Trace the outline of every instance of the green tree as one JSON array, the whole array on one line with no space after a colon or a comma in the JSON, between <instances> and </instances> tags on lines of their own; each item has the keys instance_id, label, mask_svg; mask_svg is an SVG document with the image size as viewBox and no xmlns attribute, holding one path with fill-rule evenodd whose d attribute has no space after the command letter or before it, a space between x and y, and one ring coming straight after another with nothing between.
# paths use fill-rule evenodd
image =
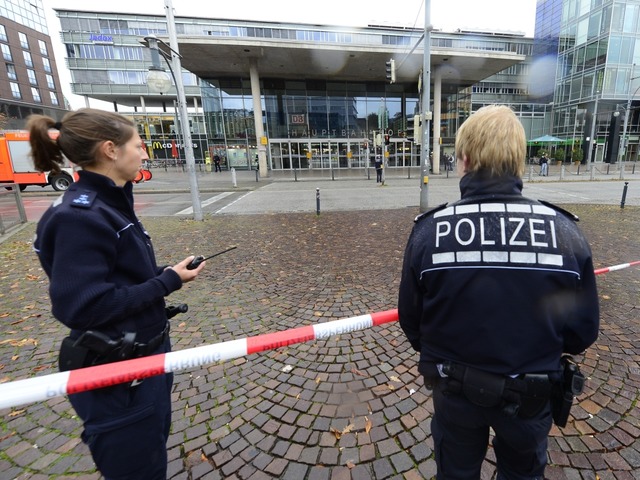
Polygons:
<instances>
[{"instance_id":1,"label":"green tree","mask_svg":"<svg viewBox=\"0 0 640 480\"><path fill-rule=\"evenodd\" d=\"M553 157L556 161L561 162L563 162L565 158L566 154L565 149L563 148L557 148L554 153Z\"/></svg>"},{"instance_id":2,"label":"green tree","mask_svg":"<svg viewBox=\"0 0 640 480\"><path fill-rule=\"evenodd\" d=\"M583 149L578 146L574 146L573 150L572 151L572 160L575 162L581 163L584 157Z\"/></svg>"}]
</instances>

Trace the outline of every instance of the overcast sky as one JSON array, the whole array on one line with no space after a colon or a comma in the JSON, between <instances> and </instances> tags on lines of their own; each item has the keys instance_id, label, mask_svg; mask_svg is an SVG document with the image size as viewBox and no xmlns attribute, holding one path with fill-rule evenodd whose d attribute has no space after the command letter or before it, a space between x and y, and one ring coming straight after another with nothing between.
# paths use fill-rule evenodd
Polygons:
<instances>
[{"instance_id":1,"label":"overcast sky","mask_svg":"<svg viewBox=\"0 0 640 480\"><path fill-rule=\"evenodd\" d=\"M425 0L318 0L314 2L303 0L216 0L207 2L202 0L173 0L174 15L232 19L276 21L333 25L364 26L371 24L424 27L425 14L424 7ZM513 32L522 32L529 36L534 34L536 0L431 0L431 22L434 27L445 31L453 31L458 28ZM165 0L110 0L103 2L83 0L43 0L47 16L49 31L53 43L64 94L74 108L84 107L84 98L71 95L70 78L65 62L65 51L60 39L60 23L53 9L64 9L165 15Z\"/></svg>"}]
</instances>

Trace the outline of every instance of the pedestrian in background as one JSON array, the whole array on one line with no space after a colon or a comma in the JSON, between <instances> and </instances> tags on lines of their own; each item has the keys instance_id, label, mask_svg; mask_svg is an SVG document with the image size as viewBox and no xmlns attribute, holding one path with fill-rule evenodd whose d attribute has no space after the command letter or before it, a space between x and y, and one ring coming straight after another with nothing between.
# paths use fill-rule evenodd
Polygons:
<instances>
[{"instance_id":1,"label":"pedestrian in background","mask_svg":"<svg viewBox=\"0 0 640 480\"><path fill-rule=\"evenodd\" d=\"M383 163L382 156L380 155L376 155L375 160L376 178L376 182L378 183L382 183L383 181L382 175L383 173Z\"/></svg>"},{"instance_id":2,"label":"pedestrian in background","mask_svg":"<svg viewBox=\"0 0 640 480\"><path fill-rule=\"evenodd\" d=\"M548 176L548 158L546 154L547 153L543 153L540 159L540 165L541 169L539 175L544 176Z\"/></svg>"},{"instance_id":3,"label":"pedestrian in background","mask_svg":"<svg viewBox=\"0 0 640 480\"><path fill-rule=\"evenodd\" d=\"M214 156L214 164L215 172L221 172L221 160L219 155L217 154L215 155Z\"/></svg>"},{"instance_id":4,"label":"pedestrian in background","mask_svg":"<svg viewBox=\"0 0 640 480\"><path fill-rule=\"evenodd\" d=\"M168 322L164 298L198 276L204 265L191 270L186 267L194 257L188 257L174 266L158 266L149 235L135 215L132 182L148 155L132 122L119 114L93 109L82 109L67 114L59 124L48 116L32 115L27 123L34 166L41 171L57 171L65 156L80 168L78 180L43 215L37 226L34 247L43 268L50 280L49 290L53 316L71 330L69 336L63 340L60 352L60 369L67 370L170 351ZM84 424L82 439L88 446L98 470L108 479L165 479L167 467L166 444L170 430L172 373L100 389L69 395L69 400ZM55 141L50 135L52 129L59 131Z\"/></svg>"},{"instance_id":5,"label":"pedestrian in background","mask_svg":"<svg viewBox=\"0 0 640 480\"><path fill-rule=\"evenodd\" d=\"M493 105L482 108L468 118L457 132L455 150L460 176L461 200L449 206L445 205L417 217L406 248L399 292L399 322L410 344L420 355L418 370L433 393L434 409L431 425L439 479L479 479L492 428L498 479L543 479L547 458L547 438L552 425L551 390L562 377L562 353L580 354L598 338L599 306L590 247L575 223L576 218L564 210L526 198L522 194L526 147L525 130L509 107Z\"/></svg>"}]
</instances>

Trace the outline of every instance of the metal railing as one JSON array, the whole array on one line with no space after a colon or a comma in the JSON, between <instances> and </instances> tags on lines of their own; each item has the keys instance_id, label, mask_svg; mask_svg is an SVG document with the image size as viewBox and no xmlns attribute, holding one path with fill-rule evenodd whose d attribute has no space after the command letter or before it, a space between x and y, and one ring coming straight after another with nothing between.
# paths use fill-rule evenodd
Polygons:
<instances>
[{"instance_id":1,"label":"metal railing","mask_svg":"<svg viewBox=\"0 0 640 480\"><path fill-rule=\"evenodd\" d=\"M3 235L12 229L27 222L26 212L23 205L20 190L17 184L4 184L0 183L0 235Z\"/></svg>"}]
</instances>

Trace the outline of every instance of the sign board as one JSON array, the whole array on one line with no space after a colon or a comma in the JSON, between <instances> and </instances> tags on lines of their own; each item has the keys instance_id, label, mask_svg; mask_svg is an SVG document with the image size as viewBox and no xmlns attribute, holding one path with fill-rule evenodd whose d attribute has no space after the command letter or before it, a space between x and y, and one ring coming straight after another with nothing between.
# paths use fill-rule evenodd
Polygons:
<instances>
[{"instance_id":1,"label":"sign board","mask_svg":"<svg viewBox=\"0 0 640 480\"><path fill-rule=\"evenodd\" d=\"M302 125L306 124L306 114L291 114L290 117L290 123L299 125L302 124Z\"/></svg>"}]
</instances>

